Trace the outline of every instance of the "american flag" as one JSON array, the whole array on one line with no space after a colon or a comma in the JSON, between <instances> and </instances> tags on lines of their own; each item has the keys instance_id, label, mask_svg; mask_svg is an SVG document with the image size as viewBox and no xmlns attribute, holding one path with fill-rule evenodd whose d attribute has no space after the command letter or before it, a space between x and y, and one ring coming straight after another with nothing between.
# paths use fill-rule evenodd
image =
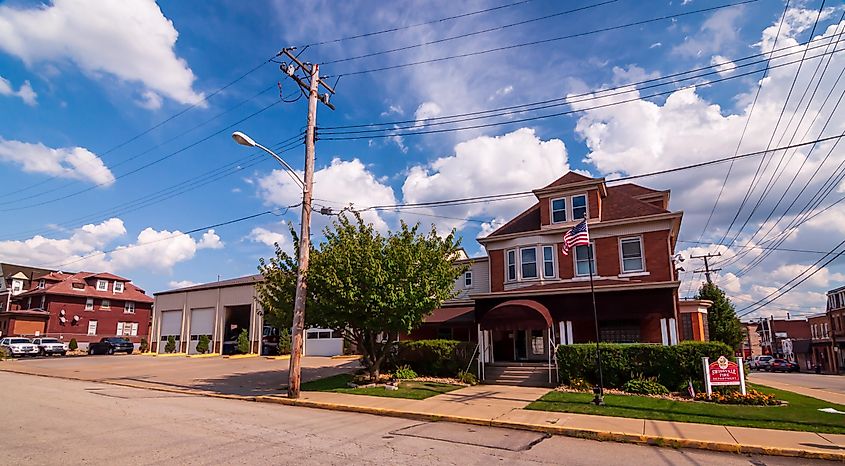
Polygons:
<instances>
[{"instance_id":1,"label":"american flag","mask_svg":"<svg viewBox=\"0 0 845 466\"><path fill-rule=\"evenodd\" d=\"M576 246L583 245L589 245L590 243L586 218L584 220L568 231L564 234L562 251L564 255L568 255L570 249Z\"/></svg>"}]
</instances>

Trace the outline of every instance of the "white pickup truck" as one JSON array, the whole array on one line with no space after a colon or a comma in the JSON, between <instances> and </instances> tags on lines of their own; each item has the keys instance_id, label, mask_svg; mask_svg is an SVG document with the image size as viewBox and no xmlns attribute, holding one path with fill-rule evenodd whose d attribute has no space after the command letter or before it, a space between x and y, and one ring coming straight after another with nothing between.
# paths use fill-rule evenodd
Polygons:
<instances>
[{"instance_id":1,"label":"white pickup truck","mask_svg":"<svg viewBox=\"0 0 845 466\"><path fill-rule=\"evenodd\" d=\"M20 337L7 337L0 339L0 351L2 351L5 356L12 356L37 355L39 352L39 348L30 341L29 339Z\"/></svg>"}]
</instances>

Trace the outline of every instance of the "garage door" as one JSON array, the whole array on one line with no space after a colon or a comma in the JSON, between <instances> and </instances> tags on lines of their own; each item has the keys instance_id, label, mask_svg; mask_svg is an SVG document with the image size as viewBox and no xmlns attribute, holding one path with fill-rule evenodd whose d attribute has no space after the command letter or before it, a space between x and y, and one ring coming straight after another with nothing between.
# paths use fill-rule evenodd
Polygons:
<instances>
[{"instance_id":1,"label":"garage door","mask_svg":"<svg viewBox=\"0 0 845 466\"><path fill-rule=\"evenodd\" d=\"M182 310L176 310L174 311L163 311L161 314L161 340L159 346L159 352L164 354L167 341L169 336L173 336L177 344L176 350L179 351L179 344L181 332Z\"/></svg>"},{"instance_id":2,"label":"garage door","mask_svg":"<svg viewBox=\"0 0 845 466\"><path fill-rule=\"evenodd\" d=\"M188 354L197 354L196 346L201 335L207 335L211 341L213 335L215 308L204 308L202 309L191 309L190 341L188 348ZM209 345L209 351L211 351L211 345Z\"/></svg>"},{"instance_id":3,"label":"garage door","mask_svg":"<svg viewBox=\"0 0 845 466\"><path fill-rule=\"evenodd\" d=\"M328 329L312 329L306 330L305 353L306 356L334 356L343 354L343 339L339 332Z\"/></svg>"}]
</instances>

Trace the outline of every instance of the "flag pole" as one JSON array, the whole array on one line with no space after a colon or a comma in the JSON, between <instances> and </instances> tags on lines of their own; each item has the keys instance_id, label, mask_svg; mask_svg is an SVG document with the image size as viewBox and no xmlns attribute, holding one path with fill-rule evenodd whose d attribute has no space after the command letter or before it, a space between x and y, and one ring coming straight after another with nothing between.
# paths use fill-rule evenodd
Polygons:
<instances>
[{"instance_id":1,"label":"flag pole","mask_svg":"<svg viewBox=\"0 0 845 466\"><path fill-rule=\"evenodd\" d=\"M588 263L591 293L595 327L596 345L596 362L599 379L598 387L594 387L593 391L595 395L593 403L597 405L603 405L603 373L602 369L599 340L600 341L599 325L597 315L597 310L593 276L593 256L592 243L588 243ZM585 229L586 227L586 214L585 216Z\"/></svg>"}]
</instances>

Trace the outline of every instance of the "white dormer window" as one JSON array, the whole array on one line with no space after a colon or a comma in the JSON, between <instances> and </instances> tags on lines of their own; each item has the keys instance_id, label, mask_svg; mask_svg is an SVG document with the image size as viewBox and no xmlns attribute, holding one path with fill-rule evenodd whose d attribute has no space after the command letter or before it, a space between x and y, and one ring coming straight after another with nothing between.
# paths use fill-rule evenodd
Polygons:
<instances>
[{"instance_id":1,"label":"white dormer window","mask_svg":"<svg viewBox=\"0 0 845 466\"><path fill-rule=\"evenodd\" d=\"M464 273L464 287L469 289L472 285L472 271L468 271Z\"/></svg>"},{"instance_id":2,"label":"white dormer window","mask_svg":"<svg viewBox=\"0 0 845 466\"><path fill-rule=\"evenodd\" d=\"M114 282L113 289L114 293L122 293L124 290L124 283L122 282L116 282L118 281Z\"/></svg>"},{"instance_id":3,"label":"white dormer window","mask_svg":"<svg viewBox=\"0 0 845 466\"><path fill-rule=\"evenodd\" d=\"M578 195L576 196L572 196L571 200L572 206L572 216L573 220L580 220L586 218L587 214L587 195Z\"/></svg>"},{"instance_id":4,"label":"white dormer window","mask_svg":"<svg viewBox=\"0 0 845 466\"><path fill-rule=\"evenodd\" d=\"M40 279L38 283L38 288L41 289L45 288L46 284L46 282L44 279Z\"/></svg>"},{"instance_id":5,"label":"white dormer window","mask_svg":"<svg viewBox=\"0 0 845 466\"><path fill-rule=\"evenodd\" d=\"M108 291L108 281L104 280L97 280L96 287L97 291Z\"/></svg>"},{"instance_id":6,"label":"white dormer window","mask_svg":"<svg viewBox=\"0 0 845 466\"><path fill-rule=\"evenodd\" d=\"M23 281L18 279L13 279L12 282L12 292L15 293L19 292L23 290Z\"/></svg>"},{"instance_id":7,"label":"white dormer window","mask_svg":"<svg viewBox=\"0 0 845 466\"><path fill-rule=\"evenodd\" d=\"M567 221L566 210L566 198L561 198L557 199L551 199L551 223L561 223Z\"/></svg>"}]
</instances>

